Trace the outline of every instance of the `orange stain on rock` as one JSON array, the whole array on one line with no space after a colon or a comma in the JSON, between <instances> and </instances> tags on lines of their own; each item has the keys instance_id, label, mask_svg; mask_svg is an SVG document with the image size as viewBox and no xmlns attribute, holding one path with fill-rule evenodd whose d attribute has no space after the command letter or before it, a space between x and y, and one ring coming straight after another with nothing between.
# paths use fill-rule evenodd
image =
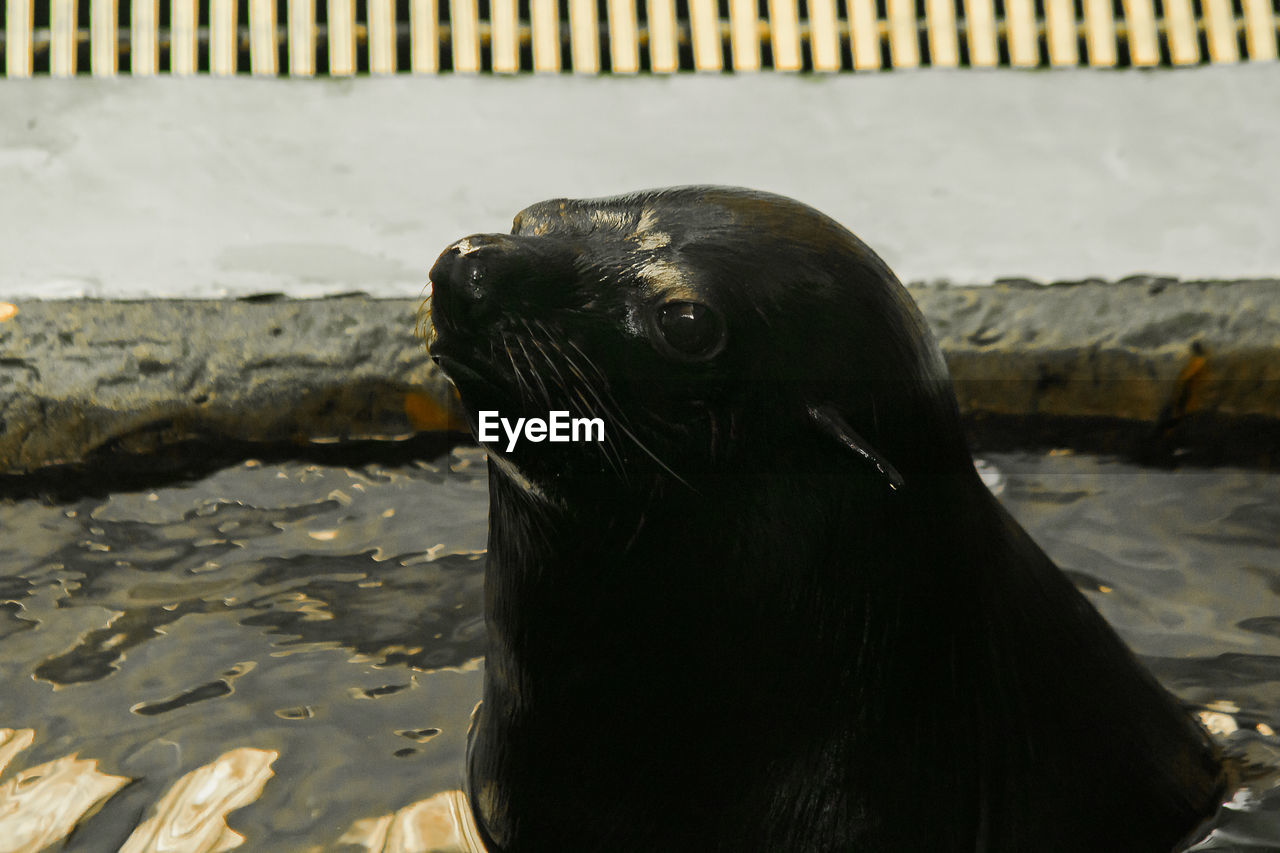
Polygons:
<instances>
[{"instance_id":1,"label":"orange stain on rock","mask_svg":"<svg viewBox=\"0 0 1280 853\"><path fill-rule=\"evenodd\" d=\"M412 426L419 431L465 431L467 427L466 423L457 413L460 403L454 394L449 405L443 405L435 399L419 392L408 392L404 399L404 410Z\"/></svg>"},{"instance_id":2,"label":"orange stain on rock","mask_svg":"<svg viewBox=\"0 0 1280 853\"><path fill-rule=\"evenodd\" d=\"M1179 415L1193 412L1202 407L1203 399L1202 391L1205 385L1208 373L1206 370L1207 358L1203 347L1198 344L1193 348L1193 354L1181 371L1177 380L1179 391L1176 407Z\"/></svg>"},{"instance_id":3,"label":"orange stain on rock","mask_svg":"<svg viewBox=\"0 0 1280 853\"><path fill-rule=\"evenodd\" d=\"M0 322L4 322L10 320L18 314L18 309L16 305L4 302L0 302Z\"/></svg>"}]
</instances>

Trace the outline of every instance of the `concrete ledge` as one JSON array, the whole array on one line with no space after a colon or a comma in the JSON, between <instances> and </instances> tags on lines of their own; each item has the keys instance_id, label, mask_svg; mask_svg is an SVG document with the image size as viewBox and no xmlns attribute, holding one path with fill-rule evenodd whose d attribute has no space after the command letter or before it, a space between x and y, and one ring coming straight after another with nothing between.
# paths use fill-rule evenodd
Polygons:
<instances>
[{"instance_id":1,"label":"concrete ledge","mask_svg":"<svg viewBox=\"0 0 1280 853\"><path fill-rule=\"evenodd\" d=\"M181 442L333 443L352 440L406 438L423 431L448 429L450 390L413 334L417 301L352 297L305 301L283 300L29 301L17 303L17 315L0 325L0 472L23 473L53 465L83 462L103 453L145 454Z\"/></svg>"},{"instance_id":2,"label":"concrete ledge","mask_svg":"<svg viewBox=\"0 0 1280 853\"><path fill-rule=\"evenodd\" d=\"M1136 276L1115 283L1087 282L1042 286L1028 281L1007 281L990 288L916 287L910 288L942 344L973 445L982 450L1061 447L1124 455L1154 465L1175 461L1272 466L1280 462L1280 280L1180 282L1171 278Z\"/></svg>"},{"instance_id":3,"label":"concrete ledge","mask_svg":"<svg viewBox=\"0 0 1280 853\"><path fill-rule=\"evenodd\" d=\"M140 461L167 448L218 444L305 448L362 441L407 440L462 427L448 387L413 334L417 300L380 300L357 295L319 300L292 300L18 301L10 318L0 322L0 474L19 475L76 465L94 468L110 457ZM1135 277L1118 283L1037 284L1005 281L989 287L913 286L912 292L943 344L965 415L979 446L1078 445L1128 453L1206 451L1210 456L1271 464L1280 452L1280 281L1192 282Z\"/></svg>"}]
</instances>

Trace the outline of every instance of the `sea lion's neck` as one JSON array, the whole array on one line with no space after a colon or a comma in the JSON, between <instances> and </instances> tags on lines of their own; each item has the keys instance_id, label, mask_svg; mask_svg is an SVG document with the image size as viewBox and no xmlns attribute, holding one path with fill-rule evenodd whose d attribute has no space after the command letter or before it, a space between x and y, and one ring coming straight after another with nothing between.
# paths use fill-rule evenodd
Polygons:
<instances>
[{"instance_id":1,"label":"sea lion's neck","mask_svg":"<svg viewBox=\"0 0 1280 853\"><path fill-rule=\"evenodd\" d=\"M812 634L811 626L801 624L809 606L829 600L822 553L838 544L831 541L831 509L813 495L813 507L796 506L810 497L798 484L781 483L765 474L699 481L697 491L666 477L644 487L563 502L527 495L499 471L491 479L490 549L487 602L495 653L507 653L523 669L563 671L567 659L600 656L601 642L622 657L664 655L663 665L697 669L710 652L756 653L761 656L814 653L800 637ZM763 525L750 521L786 512L786 525ZM723 642L724 649L709 650L708 643ZM864 518L870 534L873 518Z\"/></svg>"},{"instance_id":2,"label":"sea lion's neck","mask_svg":"<svg viewBox=\"0 0 1280 853\"><path fill-rule=\"evenodd\" d=\"M699 483L700 493L668 485L573 504L573 513L523 493L499 475L493 481L486 605L490 642L484 702L472 739L470 780L477 811L497 850L823 850L821 839L867 838L871 849L963 849L1024 850L1041 843L1044 826L1084 826L1062 849L1120 849L1087 834L1097 816L1097 826L1132 826L1132 838L1159 837L1163 826L1186 826L1213 801L1217 781L1204 740L1082 597L1000 509L972 472L952 469L886 498L882 484L855 465L814 489L813 473ZM1147 781L1135 789L1125 774L1070 774L1079 764L1122 767ZM902 805L929 802L932 821L916 824ZM1071 708L1071 725L1043 727ZM864 823L861 814L878 815L888 823Z\"/></svg>"},{"instance_id":3,"label":"sea lion's neck","mask_svg":"<svg viewBox=\"0 0 1280 853\"><path fill-rule=\"evenodd\" d=\"M741 812L741 821L766 821L775 790L831 789L847 771L851 721L867 713L865 664L879 668L877 657L858 654L871 632L876 643L901 612L881 575L917 561L897 543L886 487L855 464L845 478L858 485L835 502L832 487L773 472L698 482L698 492L669 480L593 501L551 502L524 493L499 471L491 471L490 555L485 587L489 640L484 704L473 740L470 777L483 823L521 849L575 849L568 832L601 832L581 849L696 849L699 826L707 825L708 845L723 832L726 815ZM645 826L661 814L681 831L677 838L608 839L609 816L618 817L619 827ZM589 797L592 817L566 815L555 801L580 802ZM540 827L512 827L503 815L539 815ZM769 849L807 849L785 836ZM548 846L524 847L535 836Z\"/></svg>"}]
</instances>

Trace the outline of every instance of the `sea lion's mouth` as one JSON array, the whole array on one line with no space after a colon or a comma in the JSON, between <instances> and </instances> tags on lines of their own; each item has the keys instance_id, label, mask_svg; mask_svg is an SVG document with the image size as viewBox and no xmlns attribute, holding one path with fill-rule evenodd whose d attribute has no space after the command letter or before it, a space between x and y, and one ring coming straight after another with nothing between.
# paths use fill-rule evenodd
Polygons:
<instances>
[{"instance_id":1,"label":"sea lion's mouth","mask_svg":"<svg viewBox=\"0 0 1280 853\"><path fill-rule=\"evenodd\" d=\"M470 364L450 354L432 352L431 357L441 371L458 390L465 404L470 397L478 394L487 397L501 397L507 395L504 387Z\"/></svg>"}]
</instances>

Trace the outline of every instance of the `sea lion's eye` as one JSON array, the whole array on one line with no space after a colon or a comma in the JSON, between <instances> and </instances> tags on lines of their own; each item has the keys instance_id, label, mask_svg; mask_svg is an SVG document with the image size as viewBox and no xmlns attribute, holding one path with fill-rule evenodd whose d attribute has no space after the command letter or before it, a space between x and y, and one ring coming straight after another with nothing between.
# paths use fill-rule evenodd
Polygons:
<instances>
[{"instance_id":1,"label":"sea lion's eye","mask_svg":"<svg viewBox=\"0 0 1280 853\"><path fill-rule=\"evenodd\" d=\"M657 327L665 343L677 354L686 358L701 359L709 358L719 352L725 340L725 325L719 313L705 304L687 301L674 301L661 306L657 313Z\"/></svg>"}]
</instances>

